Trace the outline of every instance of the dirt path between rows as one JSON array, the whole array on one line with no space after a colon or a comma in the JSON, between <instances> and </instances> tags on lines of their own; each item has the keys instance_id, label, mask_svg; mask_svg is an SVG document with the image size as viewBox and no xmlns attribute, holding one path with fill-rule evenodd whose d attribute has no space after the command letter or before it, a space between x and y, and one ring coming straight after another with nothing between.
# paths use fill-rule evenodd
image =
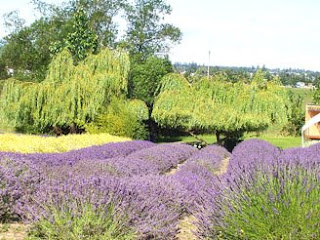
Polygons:
<instances>
[{"instance_id":1,"label":"dirt path between rows","mask_svg":"<svg viewBox=\"0 0 320 240\"><path fill-rule=\"evenodd\" d=\"M179 168L185 164L187 160L186 160L182 162L181 162L175 167L171 169L169 169L171 170L167 172L166 175L172 175L176 173Z\"/></svg>"},{"instance_id":2,"label":"dirt path between rows","mask_svg":"<svg viewBox=\"0 0 320 240\"><path fill-rule=\"evenodd\" d=\"M14 224L0 224L0 240L22 240L27 238L27 230L28 226L24 224L16 223L12 223Z\"/></svg>"},{"instance_id":3,"label":"dirt path between rows","mask_svg":"<svg viewBox=\"0 0 320 240\"><path fill-rule=\"evenodd\" d=\"M195 223L197 219L193 216L192 215L188 215L181 219L178 226L180 230L176 237L177 237L177 240L196 240L197 238L194 233L196 231L196 227L194 223ZM230 158L227 158L223 159L220 166L215 172L216 175L220 175L226 172L228 167L229 159ZM180 166L184 164L186 162L184 162L176 166L178 167L173 169L167 174L173 174L178 170Z\"/></svg>"}]
</instances>

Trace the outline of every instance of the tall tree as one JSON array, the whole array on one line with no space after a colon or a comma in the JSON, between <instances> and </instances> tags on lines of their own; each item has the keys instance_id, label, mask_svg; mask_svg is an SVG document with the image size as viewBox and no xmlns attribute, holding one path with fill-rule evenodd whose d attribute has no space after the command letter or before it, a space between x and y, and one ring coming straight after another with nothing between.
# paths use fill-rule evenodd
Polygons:
<instances>
[{"instance_id":1,"label":"tall tree","mask_svg":"<svg viewBox=\"0 0 320 240\"><path fill-rule=\"evenodd\" d=\"M36 81L40 81L44 80L47 69L52 57L64 47L67 40L69 40L69 46L74 45L80 38L75 36L80 33L80 29L75 30L74 26L76 25L74 16L78 9L79 5L81 5L85 14L81 19L88 18L86 25L87 29L82 29L82 35L87 33L90 28L93 33L97 35L97 47L112 47L116 46L117 26L115 22L115 18L121 9L125 7L125 0L71 0L62 5L55 5L46 3L40 0L32 0L36 9L42 16L29 26L23 26L23 20L21 20L16 12L7 14L6 28L9 33L4 39L4 45L0 55L0 64L6 66L15 70L14 77L20 80ZM83 46L85 50L89 46ZM83 42L88 44L88 41Z\"/></svg>"},{"instance_id":2,"label":"tall tree","mask_svg":"<svg viewBox=\"0 0 320 240\"><path fill-rule=\"evenodd\" d=\"M22 26L19 24L20 20L10 20L11 31L8 35L4 37L4 42L2 50L0 54L0 61L9 68L14 69L14 77L20 80L37 81L42 81L45 77L47 69L52 57L51 50L51 46L56 42L67 37L72 28L72 22L67 17L65 13L57 15L49 15L38 19L29 26ZM15 28L12 27L14 23L18 23ZM16 14L10 16L18 18Z\"/></svg>"},{"instance_id":3,"label":"tall tree","mask_svg":"<svg viewBox=\"0 0 320 240\"><path fill-rule=\"evenodd\" d=\"M73 55L74 59L76 63L86 58L89 52L96 52L98 45L97 39L97 35L92 31L88 25L88 19L86 15L82 5L79 5L74 15L73 20L73 32L69 34L65 42L66 46L70 51Z\"/></svg>"},{"instance_id":4,"label":"tall tree","mask_svg":"<svg viewBox=\"0 0 320 240\"><path fill-rule=\"evenodd\" d=\"M2 50L0 54L0 60L3 64L9 68L14 69L14 77L15 77L21 80L34 80L39 81L43 79L49 63L51 59L49 47L51 41L51 37L46 33L45 28L48 28L48 24L42 19L40 19L32 24L28 27L25 27L18 31L15 31L9 35L4 38L4 44Z\"/></svg>"},{"instance_id":5,"label":"tall tree","mask_svg":"<svg viewBox=\"0 0 320 240\"><path fill-rule=\"evenodd\" d=\"M103 46L114 47L117 45L117 39L119 36L119 26L116 20L120 15L124 13L128 5L127 0L82 0L82 3L85 8L89 21L90 26L98 37L99 46Z\"/></svg>"},{"instance_id":6,"label":"tall tree","mask_svg":"<svg viewBox=\"0 0 320 240\"><path fill-rule=\"evenodd\" d=\"M164 59L152 56L149 56L144 63L139 63L131 64L131 69L129 77L129 94L130 98L134 98L143 100L149 107L152 107L155 97L155 93L162 78L162 77L168 73L173 72L173 68L171 63L168 58L164 58Z\"/></svg>"},{"instance_id":7,"label":"tall tree","mask_svg":"<svg viewBox=\"0 0 320 240\"><path fill-rule=\"evenodd\" d=\"M149 139L156 142L157 133L158 129L157 125L151 117L154 101L156 91L163 76L173 71L172 65L168 58L164 58L164 59L152 56L150 56L143 62L135 62L131 65L131 69L129 75L129 97L135 99L139 99L143 101L147 104L149 112L149 117L147 122L148 126L149 134Z\"/></svg>"},{"instance_id":8,"label":"tall tree","mask_svg":"<svg viewBox=\"0 0 320 240\"><path fill-rule=\"evenodd\" d=\"M164 23L165 16L171 14L171 6L164 0L135 0L133 4L128 9L127 14L128 28L126 34L126 45L130 52L131 56L135 56L136 60L145 60L147 57L156 53L165 51L169 48L171 44L179 42L181 39L182 33L178 28L168 23Z\"/></svg>"}]
</instances>

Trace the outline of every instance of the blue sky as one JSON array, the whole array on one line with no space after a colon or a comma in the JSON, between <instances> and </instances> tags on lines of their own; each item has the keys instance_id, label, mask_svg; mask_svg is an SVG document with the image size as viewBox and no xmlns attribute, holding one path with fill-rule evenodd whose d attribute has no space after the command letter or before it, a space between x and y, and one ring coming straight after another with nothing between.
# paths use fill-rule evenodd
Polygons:
<instances>
[{"instance_id":1,"label":"blue sky","mask_svg":"<svg viewBox=\"0 0 320 240\"><path fill-rule=\"evenodd\" d=\"M172 61L187 62L196 62L202 64L208 64L208 51L211 50L211 65L236 66L260 66L286 68L301 68L320 71L320 1L316 0L219 0L167 0L171 5L173 9L171 16L167 17L167 21L172 23L181 29L183 37L180 45L174 45L169 55ZM28 0L0 0L0 16L11 10L19 9L21 16L31 21L35 18ZM2 23L2 18L0 24L0 36L4 35ZM46 0L53 2L62 2L62 0Z\"/></svg>"}]
</instances>

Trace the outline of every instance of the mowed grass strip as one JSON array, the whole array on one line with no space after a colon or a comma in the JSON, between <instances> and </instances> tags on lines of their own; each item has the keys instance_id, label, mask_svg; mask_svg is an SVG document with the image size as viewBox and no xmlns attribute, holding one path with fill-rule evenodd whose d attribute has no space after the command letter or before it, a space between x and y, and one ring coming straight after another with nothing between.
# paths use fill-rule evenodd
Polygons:
<instances>
[{"instance_id":1,"label":"mowed grass strip","mask_svg":"<svg viewBox=\"0 0 320 240\"><path fill-rule=\"evenodd\" d=\"M280 148L285 149L295 147L301 147L301 137L299 136L284 136L268 133L267 131L260 134L256 134L255 132L251 133L245 135L244 140L253 139L259 139L267 141L273 145ZM175 141L180 142L197 142L198 140L192 136L179 136L175 137L172 137L172 139L168 138L165 139L166 142L171 142ZM206 135L200 135L199 137L204 140L208 143L211 144L215 144L216 142L216 137L217 136L208 134Z\"/></svg>"}]
</instances>

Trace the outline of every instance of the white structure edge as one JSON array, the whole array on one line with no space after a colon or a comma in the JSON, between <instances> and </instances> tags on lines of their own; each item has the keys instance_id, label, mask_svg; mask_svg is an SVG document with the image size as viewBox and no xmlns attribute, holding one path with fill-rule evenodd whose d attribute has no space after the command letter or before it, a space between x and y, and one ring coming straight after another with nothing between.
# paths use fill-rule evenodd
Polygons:
<instances>
[{"instance_id":1,"label":"white structure edge","mask_svg":"<svg viewBox=\"0 0 320 240\"><path fill-rule=\"evenodd\" d=\"M304 138L305 134L303 133L313 125L319 122L320 122L320 113L318 114L313 117L302 127L301 131L301 135L302 147L305 147L305 136Z\"/></svg>"}]
</instances>

